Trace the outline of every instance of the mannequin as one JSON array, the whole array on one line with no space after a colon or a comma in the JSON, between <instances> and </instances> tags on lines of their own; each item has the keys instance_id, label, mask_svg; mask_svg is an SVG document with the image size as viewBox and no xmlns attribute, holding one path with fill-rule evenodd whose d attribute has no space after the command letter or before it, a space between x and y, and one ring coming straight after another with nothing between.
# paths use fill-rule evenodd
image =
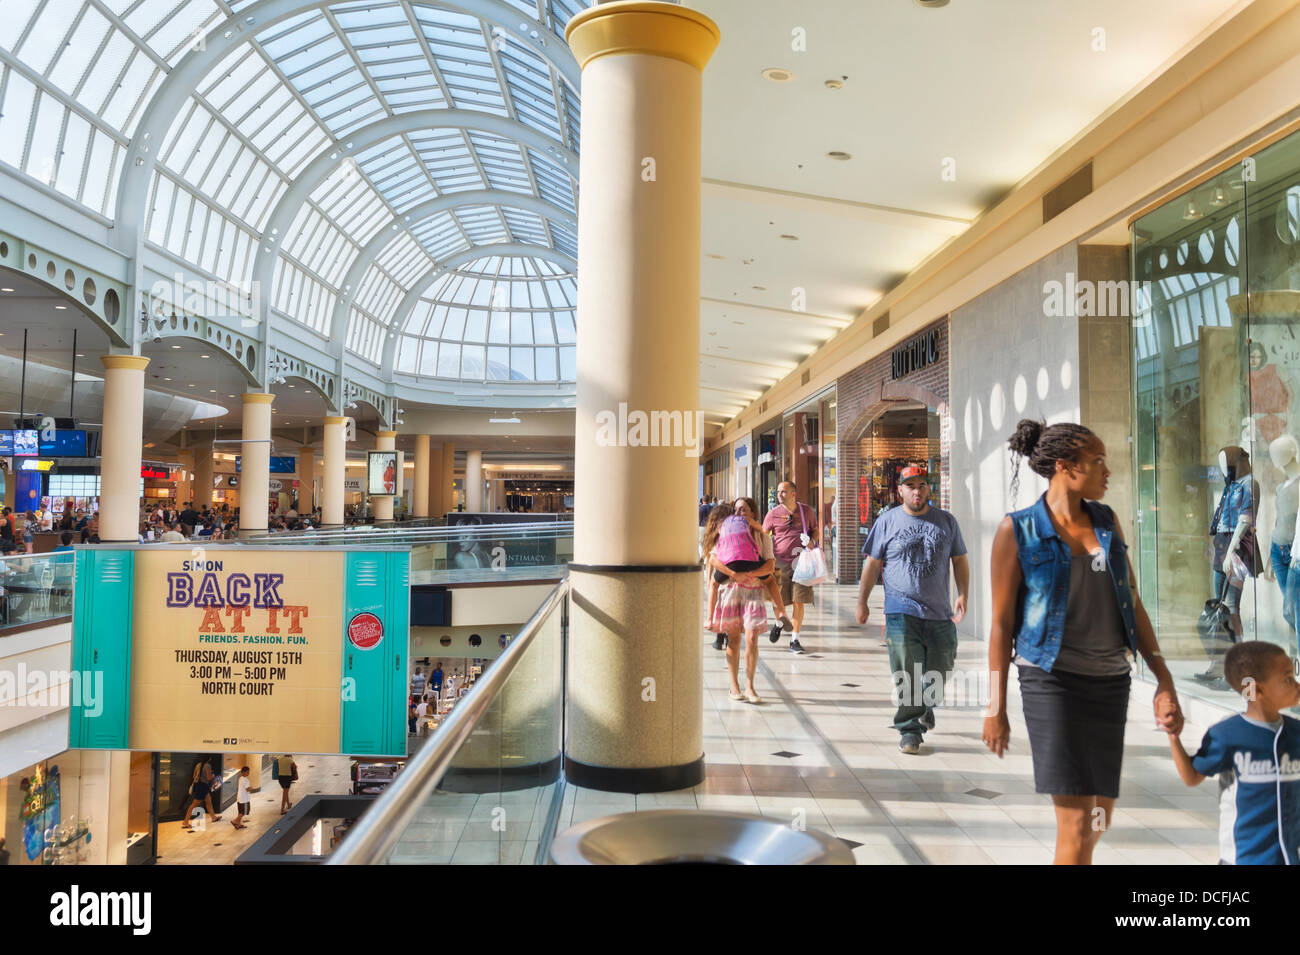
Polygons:
<instances>
[{"instance_id":1,"label":"mannequin","mask_svg":"<svg viewBox=\"0 0 1300 955\"><path fill-rule=\"evenodd\" d=\"M1240 610L1243 581L1236 579L1233 573L1233 557L1246 533L1253 526L1255 511L1255 489L1251 474L1249 454L1239 446L1226 446L1218 452L1218 469L1226 482L1210 527L1213 543L1214 595L1223 599L1229 611L1233 643L1239 642L1242 634ZM1206 647L1212 661L1208 671L1193 675L1199 681L1216 685L1223 681L1223 659L1227 647Z\"/></svg>"},{"instance_id":2,"label":"mannequin","mask_svg":"<svg viewBox=\"0 0 1300 955\"><path fill-rule=\"evenodd\" d=\"M1283 595L1283 613L1292 630L1296 631L1296 595L1300 585L1300 558L1300 534L1297 527L1297 514L1300 509L1300 443L1291 435L1281 435L1269 444L1269 453L1274 465L1286 475L1286 479L1278 486L1276 493L1276 518L1272 535L1268 573L1276 579Z\"/></svg>"}]
</instances>

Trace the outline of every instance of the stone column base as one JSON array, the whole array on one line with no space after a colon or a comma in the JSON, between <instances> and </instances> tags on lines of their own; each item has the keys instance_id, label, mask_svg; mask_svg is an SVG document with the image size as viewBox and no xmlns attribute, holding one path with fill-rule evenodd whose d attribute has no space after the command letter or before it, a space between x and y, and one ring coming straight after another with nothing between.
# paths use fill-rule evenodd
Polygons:
<instances>
[{"instance_id":1,"label":"stone column base","mask_svg":"<svg viewBox=\"0 0 1300 955\"><path fill-rule=\"evenodd\" d=\"M663 567L596 567L570 563L570 626L568 660L568 710L565 769L569 781L584 787L617 792L658 792L687 788L704 781L702 722L703 713L699 565Z\"/></svg>"}]
</instances>

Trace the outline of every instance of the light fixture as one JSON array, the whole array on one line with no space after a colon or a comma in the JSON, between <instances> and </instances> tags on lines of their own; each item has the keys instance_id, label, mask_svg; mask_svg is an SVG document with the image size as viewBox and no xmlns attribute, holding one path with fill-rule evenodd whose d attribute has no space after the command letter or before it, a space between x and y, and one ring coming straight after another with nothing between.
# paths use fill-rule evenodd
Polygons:
<instances>
[{"instance_id":1,"label":"light fixture","mask_svg":"<svg viewBox=\"0 0 1300 955\"><path fill-rule=\"evenodd\" d=\"M179 349L182 347L179 345L171 345L172 349Z\"/></svg>"},{"instance_id":2,"label":"light fixture","mask_svg":"<svg viewBox=\"0 0 1300 955\"><path fill-rule=\"evenodd\" d=\"M838 150L827 151L827 157L839 161L846 161L852 158L851 154L845 151Z\"/></svg>"},{"instance_id":3,"label":"light fixture","mask_svg":"<svg viewBox=\"0 0 1300 955\"><path fill-rule=\"evenodd\" d=\"M791 234L782 234L778 237L784 240L794 241L798 241L798 236Z\"/></svg>"},{"instance_id":4,"label":"light fixture","mask_svg":"<svg viewBox=\"0 0 1300 955\"><path fill-rule=\"evenodd\" d=\"M792 71L784 68L774 67L766 68L761 71L761 76L766 79L773 82L780 83L790 82L796 78L796 74Z\"/></svg>"},{"instance_id":5,"label":"light fixture","mask_svg":"<svg viewBox=\"0 0 1300 955\"><path fill-rule=\"evenodd\" d=\"M1194 200L1189 200L1185 207L1181 218L1186 221L1193 221L1200 218L1203 214L1196 207Z\"/></svg>"},{"instance_id":6,"label":"light fixture","mask_svg":"<svg viewBox=\"0 0 1300 955\"><path fill-rule=\"evenodd\" d=\"M916 4L922 8L935 9L947 6L950 0L915 0Z\"/></svg>"},{"instance_id":7,"label":"light fixture","mask_svg":"<svg viewBox=\"0 0 1300 955\"><path fill-rule=\"evenodd\" d=\"M843 88L846 77L837 79L834 78L826 80L824 84L827 89L834 90L838 90Z\"/></svg>"},{"instance_id":8,"label":"light fixture","mask_svg":"<svg viewBox=\"0 0 1300 955\"><path fill-rule=\"evenodd\" d=\"M488 423L495 424L518 424L522 421L517 417L512 417L510 418L490 418Z\"/></svg>"},{"instance_id":9,"label":"light fixture","mask_svg":"<svg viewBox=\"0 0 1300 955\"><path fill-rule=\"evenodd\" d=\"M56 305L53 307L57 310L66 310L67 306L65 305Z\"/></svg>"},{"instance_id":10,"label":"light fixture","mask_svg":"<svg viewBox=\"0 0 1300 955\"><path fill-rule=\"evenodd\" d=\"M12 288L0 288L0 292L9 293L11 293L15 290Z\"/></svg>"},{"instance_id":11,"label":"light fixture","mask_svg":"<svg viewBox=\"0 0 1300 955\"><path fill-rule=\"evenodd\" d=\"M1222 186L1218 186L1213 191L1209 204L1215 208L1225 205L1230 201L1226 191Z\"/></svg>"}]
</instances>

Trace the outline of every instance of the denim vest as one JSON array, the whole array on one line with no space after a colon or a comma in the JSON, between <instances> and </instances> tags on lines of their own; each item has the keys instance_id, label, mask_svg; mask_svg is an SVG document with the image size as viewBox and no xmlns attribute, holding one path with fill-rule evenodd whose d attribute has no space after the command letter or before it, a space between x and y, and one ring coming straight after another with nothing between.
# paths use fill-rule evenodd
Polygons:
<instances>
[{"instance_id":1,"label":"denim vest","mask_svg":"<svg viewBox=\"0 0 1300 955\"><path fill-rule=\"evenodd\" d=\"M1045 671L1050 672L1058 655L1064 630L1069 590L1071 558L1069 549L1052 524L1043 495L1034 505L1009 515L1015 532L1022 578L1017 601L1013 651ZM1135 653L1137 649L1135 602L1129 583L1126 546L1114 529L1114 514L1108 506L1084 500L1082 505L1092 522L1099 545L1106 552L1128 647Z\"/></svg>"}]
</instances>

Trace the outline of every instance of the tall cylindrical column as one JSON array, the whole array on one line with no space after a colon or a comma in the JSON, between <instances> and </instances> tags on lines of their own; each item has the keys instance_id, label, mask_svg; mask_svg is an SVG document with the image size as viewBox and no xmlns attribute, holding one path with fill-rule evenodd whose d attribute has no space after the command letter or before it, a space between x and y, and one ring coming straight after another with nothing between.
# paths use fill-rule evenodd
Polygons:
<instances>
[{"instance_id":1,"label":"tall cylindrical column","mask_svg":"<svg viewBox=\"0 0 1300 955\"><path fill-rule=\"evenodd\" d=\"M567 776L580 786L626 792L677 790L704 779L696 488L699 446L699 304L702 70L719 42L719 30L705 15L673 3L622 1L590 7L571 18L565 35L583 70L583 137L579 215L579 270L575 469L576 515L571 583Z\"/></svg>"},{"instance_id":2,"label":"tall cylindrical column","mask_svg":"<svg viewBox=\"0 0 1300 955\"><path fill-rule=\"evenodd\" d=\"M392 522L394 509L394 495L377 495L372 500L375 521ZM396 431L377 431L375 450L382 451L392 451L395 447ZM395 472L394 477L394 491L396 488L398 478Z\"/></svg>"},{"instance_id":3,"label":"tall cylindrical column","mask_svg":"<svg viewBox=\"0 0 1300 955\"><path fill-rule=\"evenodd\" d=\"M195 510L201 512L203 505L211 505L215 479L213 455L214 449L211 444L202 444L194 450L195 461L194 476L190 499L193 503ZM181 504L181 510L185 505Z\"/></svg>"},{"instance_id":4,"label":"tall cylindrical column","mask_svg":"<svg viewBox=\"0 0 1300 955\"><path fill-rule=\"evenodd\" d=\"M470 512L481 512L484 508L483 489L482 452L477 450L471 450L466 452L466 467L465 478L466 500L466 510Z\"/></svg>"},{"instance_id":5,"label":"tall cylindrical column","mask_svg":"<svg viewBox=\"0 0 1300 955\"><path fill-rule=\"evenodd\" d=\"M444 511L449 512L455 510L456 506L454 487L454 469L455 445L451 442L444 442L442 458L442 496Z\"/></svg>"},{"instance_id":6,"label":"tall cylindrical column","mask_svg":"<svg viewBox=\"0 0 1300 955\"><path fill-rule=\"evenodd\" d=\"M315 472L315 448L311 445L304 445L300 450L297 465L297 470L299 483L298 496L298 512L304 517L311 514L316 504L316 500L314 488Z\"/></svg>"},{"instance_id":7,"label":"tall cylindrical column","mask_svg":"<svg viewBox=\"0 0 1300 955\"><path fill-rule=\"evenodd\" d=\"M412 518L426 518L430 516L429 503L430 451L430 436L425 433L415 436L415 453L412 495Z\"/></svg>"},{"instance_id":8,"label":"tall cylindrical column","mask_svg":"<svg viewBox=\"0 0 1300 955\"><path fill-rule=\"evenodd\" d=\"M105 369L104 384L99 536L102 542L139 542L140 487L144 404L144 371L150 361L147 357L132 355L103 355L100 359Z\"/></svg>"},{"instance_id":9,"label":"tall cylindrical column","mask_svg":"<svg viewBox=\"0 0 1300 955\"><path fill-rule=\"evenodd\" d=\"M177 508L183 508L186 502L192 499L194 480L194 466L195 456L192 448L178 452L178 468L176 498Z\"/></svg>"},{"instance_id":10,"label":"tall cylindrical column","mask_svg":"<svg viewBox=\"0 0 1300 955\"><path fill-rule=\"evenodd\" d=\"M440 446L434 448L431 443L430 450L429 479L428 488L430 517L442 517L445 512L445 496L442 483L443 471L442 465L444 449Z\"/></svg>"},{"instance_id":11,"label":"tall cylindrical column","mask_svg":"<svg viewBox=\"0 0 1300 955\"><path fill-rule=\"evenodd\" d=\"M344 481L346 462L346 417L327 415L324 419L323 452L323 463L321 479L322 523L327 526L344 524Z\"/></svg>"},{"instance_id":12,"label":"tall cylindrical column","mask_svg":"<svg viewBox=\"0 0 1300 955\"><path fill-rule=\"evenodd\" d=\"M269 485L270 479L269 469L272 407L275 395L262 393L243 393L242 398L242 433L240 477L241 505L240 537L265 533L268 526Z\"/></svg>"}]
</instances>

